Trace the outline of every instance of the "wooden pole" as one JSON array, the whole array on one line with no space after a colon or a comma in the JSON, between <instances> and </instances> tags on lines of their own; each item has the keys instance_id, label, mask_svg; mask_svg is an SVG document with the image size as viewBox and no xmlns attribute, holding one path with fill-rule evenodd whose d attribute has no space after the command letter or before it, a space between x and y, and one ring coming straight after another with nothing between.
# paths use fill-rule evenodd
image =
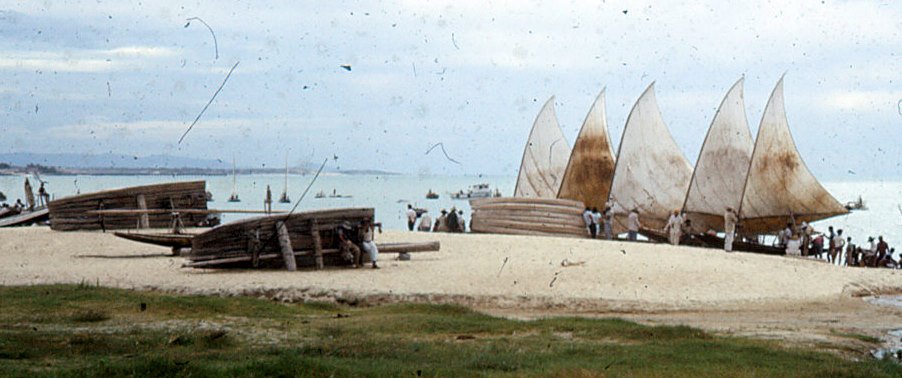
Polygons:
<instances>
[{"instance_id":1,"label":"wooden pole","mask_svg":"<svg viewBox=\"0 0 902 378\"><path fill-rule=\"evenodd\" d=\"M314 252L316 267L316 269L323 269L324 264L323 261L323 251L321 237L318 228L316 220L312 218L310 225L311 234L313 239Z\"/></svg>"},{"instance_id":2,"label":"wooden pole","mask_svg":"<svg viewBox=\"0 0 902 378\"><path fill-rule=\"evenodd\" d=\"M150 228L149 220L149 216L146 212L139 215L139 228L144 229ZM137 194L137 205L140 210L147 210L147 206L145 196L144 194Z\"/></svg>"},{"instance_id":3,"label":"wooden pole","mask_svg":"<svg viewBox=\"0 0 902 378\"><path fill-rule=\"evenodd\" d=\"M288 229L284 222L280 221L276 223L276 228L278 233L282 256L285 266L288 271L296 271L297 267L289 234Z\"/></svg>"}]
</instances>

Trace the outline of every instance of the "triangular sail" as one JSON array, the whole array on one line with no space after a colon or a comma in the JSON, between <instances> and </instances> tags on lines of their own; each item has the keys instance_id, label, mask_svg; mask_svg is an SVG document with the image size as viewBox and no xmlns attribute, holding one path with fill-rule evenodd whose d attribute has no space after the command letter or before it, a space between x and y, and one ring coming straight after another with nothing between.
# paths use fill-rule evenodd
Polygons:
<instances>
[{"instance_id":1,"label":"triangular sail","mask_svg":"<svg viewBox=\"0 0 902 378\"><path fill-rule=\"evenodd\" d=\"M742 233L757 234L771 232L781 229L789 222L813 221L847 213L848 212L818 181L808 169L799 154L791 134L785 112L783 89L783 77L774 89L763 113L751 161L739 215Z\"/></svg>"},{"instance_id":2,"label":"triangular sail","mask_svg":"<svg viewBox=\"0 0 902 378\"><path fill-rule=\"evenodd\" d=\"M577 138L570 156L558 196L562 199L571 199L583 202L585 206L603 209L606 201L609 196L614 172L615 163L613 151L608 134L604 102L605 94L604 88L595 100L587 115Z\"/></svg>"},{"instance_id":3,"label":"triangular sail","mask_svg":"<svg viewBox=\"0 0 902 378\"><path fill-rule=\"evenodd\" d=\"M641 221L646 228L662 229L672 211L679 208L683 204L690 179L692 168L669 132L663 120L658 107L652 83L637 101L631 111L625 126L618 151L611 194L615 215L615 232L623 232L626 228L626 214L635 207L639 210Z\"/></svg>"},{"instance_id":4,"label":"triangular sail","mask_svg":"<svg viewBox=\"0 0 902 378\"><path fill-rule=\"evenodd\" d=\"M711 230L724 231L723 214L728 206L738 212L742 198L742 194L754 145L747 121L744 104L743 79L739 79L726 94L712 121L698 158L683 208L686 215L692 222L694 230L700 232Z\"/></svg>"},{"instance_id":5,"label":"triangular sail","mask_svg":"<svg viewBox=\"0 0 902 378\"><path fill-rule=\"evenodd\" d=\"M515 197L552 198L556 198L564 173L570 153L570 148L559 126L554 110L554 95L545 104L536 118L525 148L514 194Z\"/></svg>"}]
</instances>

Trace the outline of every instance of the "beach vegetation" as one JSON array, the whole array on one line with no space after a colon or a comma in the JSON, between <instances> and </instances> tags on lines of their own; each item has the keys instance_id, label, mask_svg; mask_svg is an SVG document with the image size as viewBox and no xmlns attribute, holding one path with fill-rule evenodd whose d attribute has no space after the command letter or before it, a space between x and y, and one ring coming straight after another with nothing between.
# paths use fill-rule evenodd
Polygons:
<instances>
[{"instance_id":1,"label":"beach vegetation","mask_svg":"<svg viewBox=\"0 0 902 378\"><path fill-rule=\"evenodd\" d=\"M778 341L716 335L686 326L648 326L618 319L592 319L577 317L559 317L534 320L518 320L495 317L455 305L395 304L356 307L327 303L282 303L261 298L239 297L189 296L106 288L89 285L42 285L0 288L0 376L479 376L810 376L889 377L902 375L902 366L887 360L839 358L833 353L782 344Z\"/></svg>"}]
</instances>

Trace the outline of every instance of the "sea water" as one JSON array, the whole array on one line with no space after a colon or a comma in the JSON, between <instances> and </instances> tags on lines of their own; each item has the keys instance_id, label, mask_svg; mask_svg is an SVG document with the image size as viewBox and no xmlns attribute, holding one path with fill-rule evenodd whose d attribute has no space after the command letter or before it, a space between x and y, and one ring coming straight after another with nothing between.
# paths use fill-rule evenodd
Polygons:
<instances>
[{"instance_id":1,"label":"sea water","mask_svg":"<svg viewBox=\"0 0 902 378\"><path fill-rule=\"evenodd\" d=\"M325 174L317 178L297 209L304 210L344 207L375 207L377 220L382 222L387 229L406 229L406 204L428 209L434 219L441 210L454 208L464 211L466 220L470 218L469 200L453 200L450 195L477 183L487 183L507 197L513 193L516 177L510 176L434 176L412 175L347 175ZM266 185L270 185L273 198L273 210L291 210L314 175L288 175L288 193L292 203L287 204L277 203L284 186L284 175L276 174L237 175L235 187L242 202L232 203L226 201L232 191L233 176L42 176L48 191L56 198L95 191L130 186L177 181L206 180L208 189L213 195L214 200L208 206L215 209L263 209ZM882 235L889 244L902 251L902 181L860 181L856 182L826 182L823 186L841 202L855 201L861 195L869 209L813 223L817 231L826 232L828 226L844 230L844 236L851 236L855 245L866 246L868 237ZM24 197L22 176L0 176L0 190L7 195L9 203ZM255 216L247 214L224 214L224 222ZM439 194L439 200L429 200L424 197L430 189ZM327 198L314 198L317 192L325 193ZM333 192L348 197L328 198ZM36 191L38 185L32 177L32 183Z\"/></svg>"}]
</instances>

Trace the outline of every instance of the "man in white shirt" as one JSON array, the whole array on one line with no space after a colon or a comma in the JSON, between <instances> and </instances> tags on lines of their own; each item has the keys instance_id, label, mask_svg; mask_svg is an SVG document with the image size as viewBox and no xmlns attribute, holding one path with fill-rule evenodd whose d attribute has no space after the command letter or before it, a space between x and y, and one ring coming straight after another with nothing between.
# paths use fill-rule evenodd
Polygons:
<instances>
[{"instance_id":1,"label":"man in white shirt","mask_svg":"<svg viewBox=\"0 0 902 378\"><path fill-rule=\"evenodd\" d=\"M681 234L681 229L683 221L682 217L680 215L679 210L674 210L667 223L665 227L665 231L669 233L669 240L672 245L678 245L680 240Z\"/></svg>"},{"instance_id":2,"label":"man in white shirt","mask_svg":"<svg viewBox=\"0 0 902 378\"><path fill-rule=\"evenodd\" d=\"M463 215L463 211L462 210L458 210L458 216L459 232L466 232L466 223Z\"/></svg>"},{"instance_id":3,"label":"man in white shirt","mask_svg":"<svg viewBox=\"0 0 902 378\"><path fill-rule=\"evenodd\" d=\"M636 241L639 230L641 226L639 219L639 213L637 209L633 208L630 212L628 216L628 240L632 241Z\"/></svg>"},{"instance_id":4,"label":"man in white shirt","mask_svg":"<svg viewBox=\"0 0 902 378\"><path fill-rule=\"evenodd\" d=\"M408 224L409 231L413 231L417 216L415 210L413 209L411 204L408 204L406 213Z\"/></svg>"},{"instance_id":5,"label":"man in white shirt","mask_svg":"<svg viewBox=\"0 0 902 378\"><path fill-rule=\"evenodd\" d=\"M735 228L738 218L734 211L731 207L727 207L724 216L724 250L727 252L731 252L734 239L735 232Z\"/></svg>"},{"instance_id":6,"label":"man in white shirt","mask_svg":"<svg viewBox=\"0 0 902 378\"><path fill-rule=\"evenodd\" d=\"M432 219L430 215L428 214L428 210L424 211L421 217L420 223L418 227L418 231L425 231L427 232L431 230L432 224Z\"/></svg>"},{"instance_id":7,"label":"man in white shirt","mask_svg":"<svg viewBox=\"0 0 902 378\"><path fill-rule=\"evenodd\" d=\"M833 239L833 245L834 249L831 252L831 259L834 264L839 265L842 256L843 246L845 245L845 241L842 236L842 229L838 229L836 234Z\"/></svg>"},{"instance_id":8,"label":"man in white shirt","mask_svg":"<svg viewBox=\"0 0 902 378\"><path fill-rule=\"evenodd\" d=\"M592 213L589 207L586 207L585 211L583 213L583 219L588 233L590 237L594 238L594 225L592 221Z\"/></svg>"},{"instance_id":9,"label":"man in white shirt","mask_svg":"<svg viewBox=\"0 0 902 378\"><path fill-rule=\"evenodd\" d=\"M601 215L597 208L593 208L592 210L591 217L593 224L593 238L596 238L599 233L601 226L600 221L601 223Z\"/></svg>"},{"instance_id":10,"label":"man in white shirt","mask_svg":"<svg viewBox=\"0 0 902 378\"><path fill-rule=\"evenodd\" d=\"M606 207L603 216L603 224L605 236L606 240L613 240L613 209L610 207Z\"/></svg>"}]
</instances>

